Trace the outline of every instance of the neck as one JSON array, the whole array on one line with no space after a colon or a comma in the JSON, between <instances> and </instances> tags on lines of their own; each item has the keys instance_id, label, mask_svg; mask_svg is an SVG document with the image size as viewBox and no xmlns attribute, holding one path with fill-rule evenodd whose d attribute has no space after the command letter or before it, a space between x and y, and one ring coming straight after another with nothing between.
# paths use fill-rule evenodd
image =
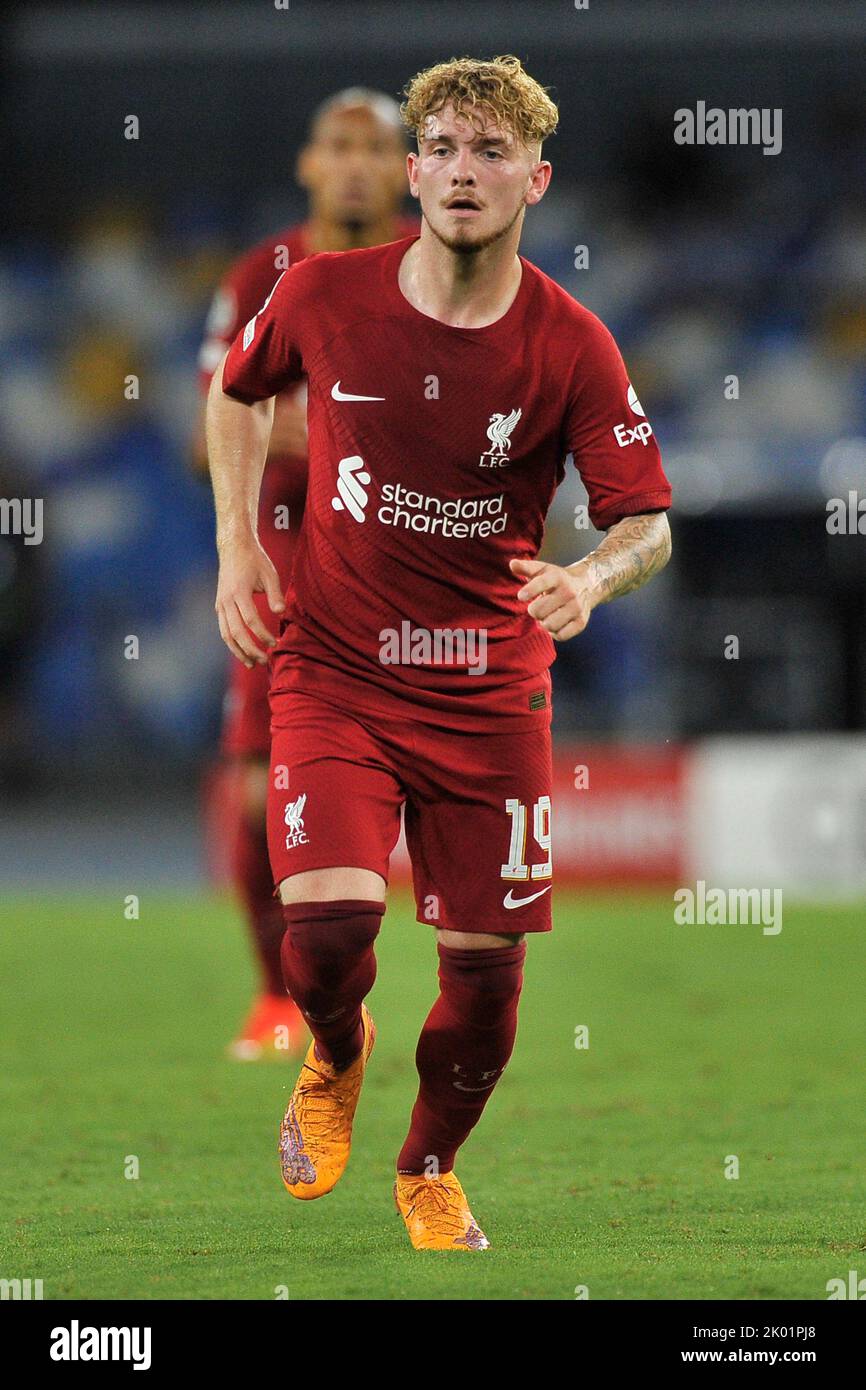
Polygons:
<instances>
[{"instance_id":1,"label":"neck","mask_svg":"<svg viewBox=\"0 0 866 1390\"><path fill-rule=\"evenodd\" d=\"M420 237L408 250L402 261L399 272L399 286L405 297L421 312L450 326L472 328L483 327L495 322L507 312L516 297L522 279L522 267L517 254L521 226L517 222L505 236L476 252L455 251L439 240L425 220L422 224Z\"/></svg>"},{"instance_id":2,"label":"neck","mask_svg":"<svg viewBox=\"0 0 866 1390\"><path fill-rule=\"evenodd\" d=\"M367 224L346 224L334 222L313 215L306 224L306 239L311 253L330 251L340 251L380 245L397 239L399 232L397 215L389 214L376 222Z\"/></svg>"}]
</instances>

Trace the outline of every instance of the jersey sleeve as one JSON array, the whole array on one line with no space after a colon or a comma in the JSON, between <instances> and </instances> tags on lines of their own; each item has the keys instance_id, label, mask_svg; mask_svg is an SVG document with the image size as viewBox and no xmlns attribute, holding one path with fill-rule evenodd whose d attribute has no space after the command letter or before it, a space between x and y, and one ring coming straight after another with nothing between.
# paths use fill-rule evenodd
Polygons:
<instances>
[{"instance_id":1,"label":"jersey sleeve","mask_svg":"<svg viewBox=\"0 0 866 1390\"><path fill-rule=\"evenodd\" d=\"M575 368L575 377L566 412L565 442L588 493L590 521L602 531L628 515L668 509L671 502L671 487L665 475L657 442L628 376L627 370L615 341L608 329L597 318Z\"/></svg>"},{"instance_id":2,"label":"jersey sleeve","mask_svg":"<svg viewBox=\"0 0 866 1390\"><path fill-rule=\"evenodd\" d=\"M259 310L236 335L229 349L223 370L222 388L225 394L247 405L275 395L303 377L302 326L307 314L304 291L305 279L297 273L301 265L282 272Z\"/></svg>"}]
</instances>

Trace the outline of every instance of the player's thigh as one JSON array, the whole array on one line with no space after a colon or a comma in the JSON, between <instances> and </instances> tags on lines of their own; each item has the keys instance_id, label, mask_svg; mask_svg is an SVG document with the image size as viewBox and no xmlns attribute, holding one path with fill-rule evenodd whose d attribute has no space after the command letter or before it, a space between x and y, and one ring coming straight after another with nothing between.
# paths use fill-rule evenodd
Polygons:
<instances>
[{"instance_id":1,"label":"player's thigh","mask_svg":"<svg viewBox=\"0 0 866 1390\"><path fill-rule=\"evenodd\" d=\"M283 692L272 699L273 713L267 825L272 872L283 902L324 901L347 898L383 901L389 861L398 837L403 793L399 778L372 731L344 710L293 692Z\"/></svg>"},{"instance_id":2,"label":"player's thigh","mask_svg":"<svg viewBox=\"0 0 866 1390\"><path fill-rule=\"evenodd\" d=\"M418 920L443 931L475 936L511 937L551 929L550 901L552 882L551 837L551 747L549 727L543 727L506 735L470 735L440 731L419 735L418 747L423 750L418 779L409 786L406 808L406 838L412 862Z\"/></svg>"}]
</instances>

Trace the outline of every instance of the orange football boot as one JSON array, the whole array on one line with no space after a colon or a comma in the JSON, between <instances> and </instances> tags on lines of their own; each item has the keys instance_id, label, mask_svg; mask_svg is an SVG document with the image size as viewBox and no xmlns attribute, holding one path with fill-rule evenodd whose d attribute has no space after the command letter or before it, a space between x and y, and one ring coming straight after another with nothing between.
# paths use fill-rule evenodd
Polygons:
<instances>
[{"instance_id":1,"label":"orange football boot","mask_svg":"<svg viewBox=\"0 0 866 1390\"><path fill-rule=\"evenodd\" d=\"M290 1194L302 1200L314 1199L331 1191L344 1171L350 1152L353 1121L367 1062L375 1040L375 1026L367 1008L361 1005L364 1041L361 1052L347 1068L339 1071L315 1055L315 1043L311 1043L281 1125L279 1151L283 1183Z\"/></svg>"},{"instance_id":2,"label":"orange football boot","mask_svg":"<svg viewBox=\"0 0 866 1390\"><path fill-rule=\"evenodd\" d=\"M288 996L264 993L257 997L239 1035L228 1049L229 1055L238 1060L249 1061L267 1057L281 1058L300 1055L307 1039L307 1027L299 1008Z\"/></svg>"},{"instance_id":3,"label":"orange football boot","mask_svg":"<svg viewBox=\"0 0 866 1390\"><path fill-rule=\"evenodd\" d=\"M475 1221L460 1183L453 1171L435 1178L419 1175L398 1174L394 1187L395 1203L406 1225L412 1244L416 1250L483 1250L489 1248L489 1242Z\"/></svg>"}]
</instances>

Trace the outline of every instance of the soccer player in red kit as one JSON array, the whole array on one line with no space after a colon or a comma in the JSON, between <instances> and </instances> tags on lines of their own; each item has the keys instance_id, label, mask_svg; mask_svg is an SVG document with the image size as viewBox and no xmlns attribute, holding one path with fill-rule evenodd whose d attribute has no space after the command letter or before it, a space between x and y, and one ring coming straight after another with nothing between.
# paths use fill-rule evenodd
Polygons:
<instances>
[{"instance_id":1,"label":"soccer player in red kit","mask_svg":"<svg viewBox=\"0 0 866 1390\"><path fill-rule=\"evenodd\" d=\"M390 96L362 88L350 88L335 94L319 106L312 117L308 141L299 154L296 175L311 200L308 221L263 240L231 267L214 296L199 360L202 406L193 444L195 468L205 473L208 465L204 433L205 402L212 375L239 330L262 305L279 271L315 253L378 245L417 231L417 223L399 214L405 191L406 139L398 105ZM273 1053L279 1029L286 1029L289 1053L304 1045L307 1030L298 1008L287 995L281 971L282 908L274 896L265 829L265 811L270 744L269 671L264 664L248 668L233 660L226 694L222 740L222 756L236 766L241 803L233 856L233 876L247 915L262 977L261 990L229 1052L246 1061ZM301 381L279 395L258 508L258 536L275 567L285 594L304 508L307 470L306 385ZM258 595L257 612L268 623L268 603Z\"/></svg>"},{"instance_id":2,"label":"soccer player in red kit","mask_svg":"<svg viewBox=\"0 0 866 1390\"><path fill-rule=\"evenodd\" d=\"M282 952L285 979L314 1036L280 1130L281 1177L292 1196L313 1199L331 1190L346 1167L355 1109L375 1034L364 1000L375 979L374 942L381 923L389 861L403 808L419 920L437 931L440 991L417 1044L419 1091L397 1167L394 1198L417 1249L479 1250L488 1247L454 1172L455 1154L477 1121L513 1050L527 934L550 931L551 849L550 667L557 642L581 633L595 605L636 589L668 561L670 492L655 440L610 331L517 251L525 210L541 201L552 173L540 146L558 122L555 104L513 56L490 60L456 59L417 74L407 89L402 115L419 142L407 161L410 190L422 207L421 234L382 248L314 257L287 271L232 344L210 388L208 426L221 562L216 607L223 640L243 663L261 662L270 639L251 598L259 590L280 610L279 582L256 537L253 520L276 394L306 373L309 392L309 469L307 503L288 606L273 655L269 846L287 927ZM593 524L606 534L593 554L566 568L537 559L544 518L570 453L586 487Z\"/></svg>"}]
</instances>

